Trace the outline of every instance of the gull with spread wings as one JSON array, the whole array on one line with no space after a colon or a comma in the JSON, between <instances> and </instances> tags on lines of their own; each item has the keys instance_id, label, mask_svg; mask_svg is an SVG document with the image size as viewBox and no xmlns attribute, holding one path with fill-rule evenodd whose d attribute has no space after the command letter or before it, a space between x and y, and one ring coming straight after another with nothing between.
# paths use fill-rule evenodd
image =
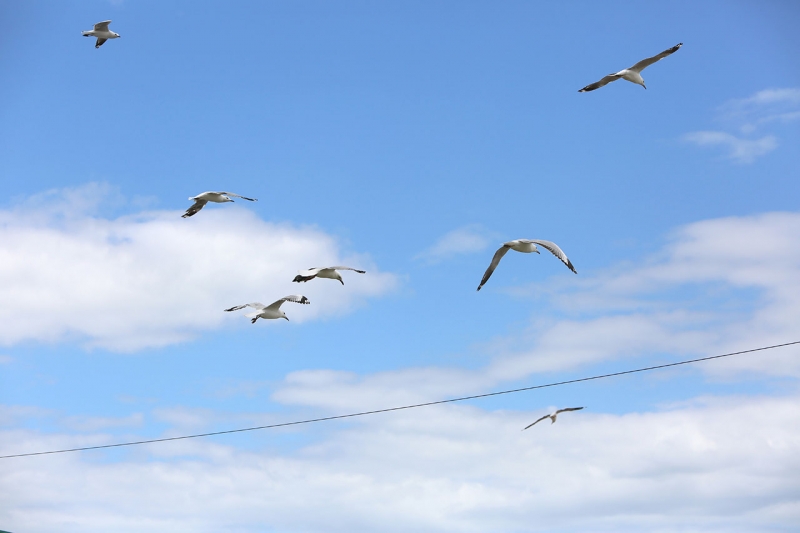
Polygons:
<instances>
[{"instance_id":1,"label":"gull with spread wings","mask_svg":"<svg viewBox=\"0 0 800 533\"><path fill-rule=\"evenodd\" d=\"M680 43L656 55L640 61L631 67L608 75L596 82L588 85L577 92L587 92L595 90L621 78L636 84L640 85L646 89L645 83L641 75L641 71L647 67L677 51L684 43Z\"/></svg>"},{"instance_id":2,"label":"gull with spread wings","mask_svg":"<svg viewBox=\"0 0 800 533\"><path fill-rule=\"evenodd\" d=\"M93 30L83 31L82 34L85 37L97 37L95 48L99 48L101 46L109 39L120 38L119 34L109 30L108 26L113 21L107 20L94 24Z\"/></svg>"},{"instance_id":3,"label":"gull with spread wings","mask_svg":"<svg viewBox=\"0 0 800 533\"><path fill-rule=\"evenodd\" d=\"M509 250L513 250L524 253L540 253L536 245L541 246L549 251L559 259L573 272L577 275L577 272L569 259L559 246L550 241L542 240L517 239L505 243L498 249L494 255L490 265L485 272L477 290L480 291L482 287L488 280L498 265L500 261Z\"/></svg>"},{"instance_id":4,"label":"gull with spread wings","mask_svg":"<svg viewBox=\"0 0 800 533\"><path fill-rule=\"evenodd\" d=\"M256 309L256 312L246 314L245 317L250 318L252 323L256 322L258 318L267 319L276 319L283 318L289 320L283 311L279 310L282 304L287 301L302 304L309 304L310 302L307 297L300 295L288 295L267 306L257 302L240 305L225 309L226 312L234 311L249 307Z\"/></svg>"},{"instance_id":5,"label":"gull with spread wings","mask_svg":"<svg viewBox=\"0 0 800 533\"><path fill-rule=\"evenodd\" d=\"M580 410L585 408L583 407L574 407L572 408L568 408L560 409L551 414L545 415L539 419L524 428L523 427L523 431L531 427L541 421L547 418L551 418L551 424L555 423L559 413Z\"/></svg>"},{"instance_id":6,"label":"gull with spread wings","mask_svg":"<svg viewBox=\"0 0 800 533\"><path fill-rule=\"evenodd\" d=\"M250 201L257 201L257 199L250 198L229 192L204 192L196 196L188 198L196 202L186 210L182 217L183 218L191 217L198 212L209 202L220 203L231 202L235 201L229 197L235 197Z\"/></svg>"},{"instance_id":7,"label":"gull with spread wings","mask_svg":"<svg viewBox=\"0 0 800 533\"><path fill-rule=\"evenodd\" d=\"M316 277L320 278L333 279L340 281L341 284L344 285L343 279L337 270L350 270L362 274L366 271L344 266L333 266L331 267L317 267L302 271L293 279L293 282L306 282Z\"/></svg>"}]
</instances>

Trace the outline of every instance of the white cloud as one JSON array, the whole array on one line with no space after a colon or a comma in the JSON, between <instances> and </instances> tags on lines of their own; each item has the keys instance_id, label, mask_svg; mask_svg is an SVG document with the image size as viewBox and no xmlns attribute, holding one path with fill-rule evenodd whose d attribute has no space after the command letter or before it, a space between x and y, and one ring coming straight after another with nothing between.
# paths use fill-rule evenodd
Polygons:
<instances>
[{"instance_id":1,"label":"white cloud","mask_svg":"<svg viewBox=\"0 0 800 533\"><path fill-rule=\"evenodd\" d=\"M492 241L493 235L489 232L479 225L468 225L449 232L443 236L429 248L418 254L415 258L425 260L431 263L437 263L450 258L456 255L474 253L484 250Z\"/></svg>"},{"instance_id":2,"label":"white cloud","mask_svg":"<svg viewBox=\"0 0 800 533\"><path fill-rule=\"evenodd\" d=\"M739 163L753 163L755 159L768 153L776 149L778 145L776 137L772 136L766 136L759 139L748 139L740 138L728 133L717 131L697 131L683 135L684 140L695 144L699 146L721 146L727 149L727 157Z\"/></svg>"},{"instance_id":3,"label":"white cloud","mask_svg":"<svg viewBox=\"0 0 800 533\"><path fill-rule=\"evenodd\" d=\"M500 387L504 382L528 379L532 375L587 367L609 361L646 359L651 364L653 355L668 354L659 361L705 356L799 340L795 317L800 316L800 213L770 213L756 216L722 218L690 224L677 230L663 249L639 266L616 267L592 277L576 278L562 284L549 282L535 286L536 294L549 294L555 309L544 319L537 311L527 327L489 342L481 349L493 357L485 367L474 370L429 367L411 368L360 376L354 373L328 370L304 370L291 373L272 395L274 400L287 404L313 406L335 412L409 404L483 392ZM800 346L747 355L695 367L717 378L733 374L788 376L800 377ZM525 286L518 292L523 299L532 290Z\"/></svg>"},{"instance_id":4,"label":"white cloud","mask_svg":"<svg viewBox=\"0 0 800 533\"><path fill-rule=\"evenodd\" d=\"M206 440L173 442L131 450L125 459L110 462L79 454L3 460L4 475L0 479L0 523L12 531L116 532L248 531L464 531L718 531L791 530L800 520L796 496L800 488L800 396L700 398L658 411L615 415L585 410L524 432L520 429L545 412L486 411L468 406L442 406L359 419L356 423L329 425L324 440L288 454L271 451L245 451ZM42 436L30 431L5 431L0 433L2 450L75 446L73 437ZM270 431L259 434L269 442Z\"/></svg>"},{"instance_id":5,"label":"white cloud","mask_svg":"<svg viewBox=\"0 0 800 533\"><path fill-rule=\"evenodd\" d=\"M201 332L243 319L222 309L253 300L267 303L299 290L291 281L297 270L317 264L351 264L364 267L370 274L347 279L348 291L340 291L330 283L309 284L301 288L313 303L308 306L295 306L287 312L294 324L347 312L368 298L385 294L398 284L395 275L380 272L366 254L344 254L336 238L316 228L264 222L251 212L235 205L220 209L208 209L192 219L181 219L178 211L152 211L108 219L94 213L111 194L106 186L91 185L84 187L54 191L27 200L17 207L0 211L0 319L5 324L0 333L0 344L9 345L25 341L61 342L69 339L122 352L186 341Z\"/></svg>"},{"instance_id":6,"label":"white cloud","mask_svg":"<svg viewBox=\"0 0 800 533\"><path fill-rule=\"evenodd\" d=\"M720 146L726 148L728 158L739 163L752 163L756 159L778 148L778 138L773 134L762 135L757 138L747 138L768 124L787 124L800 119L800 89L795 88L763 89L748 98L730 100L718 108L718 119L739 130L743 136L737 136L725 131L696 131L684 135L682 139L700 146Z\"/></svg>"}]
</instances>

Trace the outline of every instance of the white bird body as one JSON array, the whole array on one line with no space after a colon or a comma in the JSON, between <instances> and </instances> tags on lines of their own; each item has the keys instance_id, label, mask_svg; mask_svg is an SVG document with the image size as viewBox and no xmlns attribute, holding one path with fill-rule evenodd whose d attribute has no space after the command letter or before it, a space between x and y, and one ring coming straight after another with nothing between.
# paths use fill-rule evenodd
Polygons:
<instances>
[{"instance_id":1,"label":"white bird body","mask_svg":"<svg viewBox=\"0 0 800 533\"><path fill-rule=\"evenodd\" d=\"M95 48L98 48L109 39L120 38L119 34L109 30L108 26L112 21L110 20L95 23L93 30L83 31L82 34L85 37L97 37Z\"/></svg>"},{"instance_id":2,"label":"white bird body","mask_svg":"<svg viewBox=\"0 0 800 533\"><path fill-rule=\"evenodd\" d=\"M293 279L293 282L306 282L316 277L321 278L338 280L344 286L344 282L338 271L341 270L348 270L363 274L366 272L351 267L341 266L333 266L331 267L316 267L302 271Z\"/></svg>"},{"instance_id":3,"label":"white bird body","mask_svg":"<svg viewBox=\"0 0 800 533\"><path fill-rule=\"evenodd\" d=\"M561 248L553 242L544 240L532 239L517 239L503 244L496 252L477 289L479 291L488 280L498 265L500 261L509 250L513 250L524 253L539 253L537 245L541 246L549 251L565 264L571 271L578 274L571 262Z\"/></svg>"},{"instance_id":4,"label":"white bird body","mask_svg":"<svg viewBox=\"0 0 800 533\"><path fill-rule=\"evenodd\" d=\"M226 312L236 311L248 307L256 309L255 312L246 314L245 317L250 318L252 323L256 322L258 318L267 319L282 319L290 320L280 308L284 301L288 301L301 304L309 304L310 302L305 296L299 295L289 295L278 300L267 306L257 302L240 305L225 309Z\"/></svg>"},{"instance_id":5,"label":"white bird body","mask_svg":"<svg viewBox=\"0 0 800 533\"><path fill-rule=\"evenodd\" d=\"M249 198L230 192L216 192L208 191L189 198L189 200L196 202L189 207L182 217L183 218L191 217L203 208L208 202L219 203L233 202L234 200L230 196L241 198L250 201L257 201L257 199Z\"/></svg>"},{"instance_id":6,"label":"white bird body","mask_svg":"<svg viewBox=\"0 0 800 533\"><path fill-rule=\"evenodd\" d=\"M587 92L595 90L619 79L624 79L631 82L646 88L644 80L640 72L652 64L675 52L681 47L683 43L679 44L656 55L640 61L631 67L608 75L596 82L588 85L577 92Z\"/></svg>"},{"instance_id":7,"label":"white bird body","mask_svg":"<svg viewBox=\"0 0 800 533\"><path fill-rule=\"evenodd\" d=\"M573 408L568 408L560 409L551 414L545 415L540 418L534 422L524 428L523 427L523 431L531 427L541 421L547 418L551 418L551 425L556 422L558 414L564 412L575 411L583 409L585 407L575 407Z\"/></svg>"}]
</instances>

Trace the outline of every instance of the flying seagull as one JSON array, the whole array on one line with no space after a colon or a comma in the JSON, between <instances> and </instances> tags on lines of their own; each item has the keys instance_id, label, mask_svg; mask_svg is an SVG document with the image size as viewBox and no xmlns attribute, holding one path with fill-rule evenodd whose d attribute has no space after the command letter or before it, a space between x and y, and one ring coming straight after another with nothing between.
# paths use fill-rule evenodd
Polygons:
<instances>
[{"instance_id":1,"label":"flying seagull","mask_svg":"<svg viewBox=\"0 0 800 533\"><path fill-rule=\"evenodd\" d=\"M188 198L196 202L186 210L182 217L183 218L191 217L203 208L209 201L217 203L233 202L230 196L241 198L250 201L257 201L257 199L248 198L231 192L204 192L196 196Z\"/></svg>"},{"instance_id":2,"label":"flying seagull","mask_svg":"<svg viewBox=\"0 0 800 533\"><path fill-rule=\"evenodd\" d=\"M257 302L235 306L224 310L227 312L236 311L250 306L258 311L244 315L248 318L251 318L251 323L255 323L258 318L267 319L276 319L283 318L289 320L283 311L280 310L281 305L286 301L302 304L309 304L310 302L305 296L299 295L288 295L267 306Z\"/></svg>"},{"instance_id":3,"label":"flying seagull","mask_svg":"<svg viewBox=\"0 0 800 533\"><path fill-rule=\"evenodd\" d=\"M551 424L555 423L559 413L571 411L575 411L583 409L585 407L574 407L572 408L568 408L560 409L551 414L545 415L539 419L524 428L523 427L523 431L531 427L541 421L547 418L551 418Z\"/></svg>"},{"instance_id":4,"label":"flying seagull","mask_svg":"<svg viewBox=\"0 0 800 533\"><path fill-rule=\"evenodd\" d=\"M109 39L120 38L119 34L109 30L108 26L113 21L107 20L94 24L93 30L83 31L82 34L85 37L97 37L95 48L99 48L101 46Z\"/></svg>"},{"instance_id":5,"label":"flying seagull","mask_svg":"<svg viewBox=\"0 0 800 533\"><path fill-rule=\"evenodd\" d=\"M537 248L537 244L548 250L559 259L573 272L577 274L577 272L572 264L560 247L551 241L539 240L518 239L504 243L494 255L490 265L485 272L477 290L480 291L481 287L487 282L503 257L509 250L513 250L525 253L540 253Z\"/></svg>"},{"instance_id":6,"label":"flying seagull","mask_svg":"<svg viewBox=\"0 0 800 533\"><path fill-rule=\"evenodd\" d=\"M362 274L366 271L344 266L333 266L331 267L317 267L302 271L293 279L293 282L306 282L316 277L330 279L335 279L340 281L344 285L343 279L337 271L340 270L350 270Z\"/></svg>"},{"instance_id":7,"label":"flying seagull","mask_svg":"<svg viewBox=\"0 0 800 533\"><path fill-rule=\"evenodd\" d=\"M656 62L670 55L675 52L684 44L680 43L656 55L640 61L631 67L608 75L596 82L588 85L577 92L587 92L592 91L604 86L609 83L621 78L634 83L640 85L646 89L644 81L640 73L647 67Z\"/></svg>"}]
</instances>

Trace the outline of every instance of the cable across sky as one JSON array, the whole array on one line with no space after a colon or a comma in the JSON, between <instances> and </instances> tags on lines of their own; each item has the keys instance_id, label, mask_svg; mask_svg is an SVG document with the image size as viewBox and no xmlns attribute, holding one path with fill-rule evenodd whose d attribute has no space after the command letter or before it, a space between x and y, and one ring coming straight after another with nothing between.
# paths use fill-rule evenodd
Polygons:
<instances>
[{"instance_id":1,"label":"cable across sky","mask_svg":"<svg viewBox=\"0 0 800 533\"><path fill-rule=\"evenodd\" d=\"M122 447L189 439L291 426L329 421L424 407L528 391L608 378L618 376L667 368L773 349L800 344L800 340L785 343L756 348L723 354L628 370L592 376L519 388L441 400L332 416L251 427L204 433L180 436L84 447L36 452L2 455L0 459L35 456Z\"/></svg>"}]
</instances>

